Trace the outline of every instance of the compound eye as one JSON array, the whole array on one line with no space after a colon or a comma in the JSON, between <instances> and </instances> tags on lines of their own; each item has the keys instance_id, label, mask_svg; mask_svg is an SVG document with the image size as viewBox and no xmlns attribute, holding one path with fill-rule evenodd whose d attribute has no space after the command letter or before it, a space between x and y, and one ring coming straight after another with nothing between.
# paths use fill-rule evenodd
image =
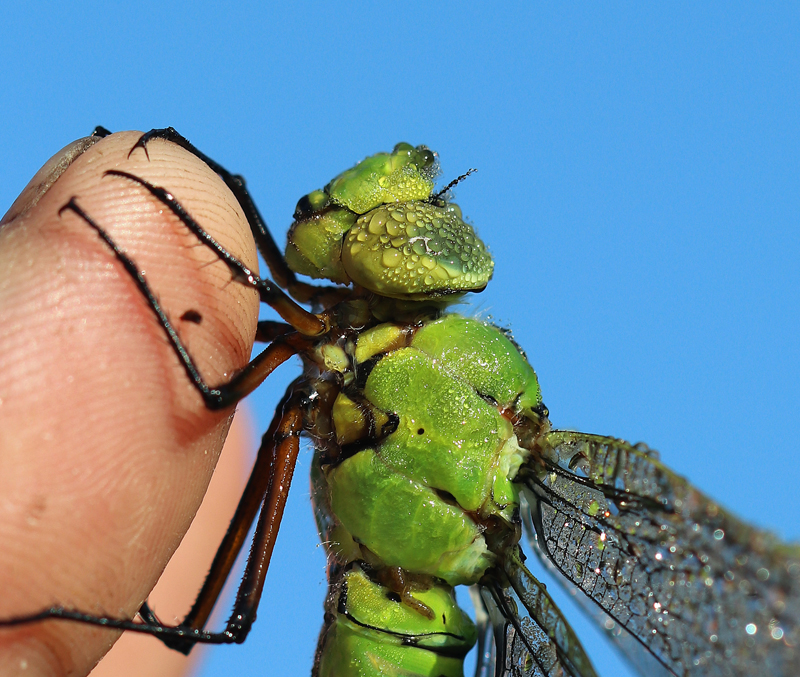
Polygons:
<instances>
[{"instance_id":1,"label":"compound eye","mask_svg":"<svg viewBox=\"0 0 800 677\"><path fill-rule=\"evenodd\" d=\"M405 154L410 156L415 149L411 144L404 142L400 142L393 147L392 155L396 155Z\"/></svg>"},{"instance_id":2,"label":"compound eye","mask_svg":"<svg viewBox=\"0 0 800 677\"><path fill-rule=\"evenodd\" d=\"M426 168L430 167L434 165L436 161L436 154L431 150L425 146L419 146L417 149L421 163L419 168Z\"/></svg>"},{"instance_id":3,"label":"compound eye","mask_svg":"<svg viewBox=\"0 0 800 677\"><path fill-rule=\"evenodd\" d=\"M317 190L304 196L298 202L294 214L294 220L299 221L307 219L315 213L322 210L330 203L330 197L323 190Z\"/></svg>"}]
</instances>

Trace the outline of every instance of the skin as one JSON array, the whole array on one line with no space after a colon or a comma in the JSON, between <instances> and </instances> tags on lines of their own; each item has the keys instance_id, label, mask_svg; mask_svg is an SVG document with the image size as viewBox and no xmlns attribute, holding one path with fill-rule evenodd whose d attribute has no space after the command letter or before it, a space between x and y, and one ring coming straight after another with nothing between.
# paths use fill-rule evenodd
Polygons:
<instances>
[{"instance_id":1,"label":"skin","mask_svg":"<svg viewBox=\"0 0 800 677\"><path fill-rule=\"evenodd\" d=\"M209 384L224 382L249 359L259 306L255 292L231 281L227 268L142 188L119 177L103 177L108 168L125 170L168 189L209 232L250 267L257 268L255 248L241 210L230 192L206 165L175 145L156 140L149 145L150 160L141 149L127 156L140 133L128 132L63 150L43 167L0 223L0 591L0 619L31 613L56 603L95 614L131 617L153 588L189 526L204 495L233 416L233 409L209 412L177 360L153 314L128 274L90 227L72 212L57 213L71 197L128 252L146 276ZM116 639L117 633L76 623L49 621L0 631L0 675L87 675ZM184 612L197 589L243 482L242 462L234 449L216 500L225 508L208 507L213 528L199 528L195 574L177 574L186 587L177 608L156 600L154 609L167 622ZM182 674L186 661L146 636L116 664L95 674ZM202 312L201 325L179 320L188 309Z\"/></svg>"}]
</instances>

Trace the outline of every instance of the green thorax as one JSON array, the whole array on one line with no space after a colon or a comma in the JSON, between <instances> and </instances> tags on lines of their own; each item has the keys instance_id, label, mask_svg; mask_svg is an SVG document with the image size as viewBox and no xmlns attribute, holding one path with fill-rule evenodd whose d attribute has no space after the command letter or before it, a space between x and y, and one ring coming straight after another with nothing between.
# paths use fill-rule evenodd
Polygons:
<instances>
[{"instance_id":1,"label":"green thorax","mask_svg":"<svg viewBox=\"0 0 800 677\"><path fill-rule=\"evenodd\" d=\"M486 323L453 314L414 328L393 324L380 325L360 335L355 348L354 380L337 397L332 413L333 426L345 460L331 464L324 470L330 509L339 527L337 557L344 560L366 558L372 565L399 567L410 572L435 576L451 584L474 583L496 559L484 539L487 524L505 524L512 530L518 506L518 493L512 481L528 452L519 447L512 420L531 414L541 403L536 375L515 346L501 331Z\"/></svg>"},{"instance_id":2,"label":"green thorax","mask_svg":"<svg viewBox=\"0 0 800 677\"><path fill-rule=\"evenodd\" d=\"M457 205L432 197L434 176L437 170L435 154L426 147L399 143L392 152L374 155L336 177L323 189L312 192L299 201L287 240L286 261L294 272L345 284L352 282L382 296L403 299L421 300L483 289L491 277L494 262L472 227L464 222Z\"/></svg>"}]
</instances>

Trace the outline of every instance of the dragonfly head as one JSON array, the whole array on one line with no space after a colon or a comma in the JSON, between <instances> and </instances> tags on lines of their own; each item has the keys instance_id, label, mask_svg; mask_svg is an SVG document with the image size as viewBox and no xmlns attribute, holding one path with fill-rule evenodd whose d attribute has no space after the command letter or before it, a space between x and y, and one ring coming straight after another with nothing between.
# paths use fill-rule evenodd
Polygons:
<instances>
[{"instance_id":1,"label":"dragonfly head","mask_svg":"<svg viewBox=\"0 0 800 677\"><path fill-rule=\"evenodd\" d=\"M494 261L470 224L464 223L459 206L432 195L434 178L439 169L436 154L426 147L400 143L391 152L374 155L336 177L325 188L306 195L298 202L286 249L286 261L294 272L345 284L352 282L382 296L407 300L424 300L482 290L491 278Z\"/></svg>"}]
</instances>

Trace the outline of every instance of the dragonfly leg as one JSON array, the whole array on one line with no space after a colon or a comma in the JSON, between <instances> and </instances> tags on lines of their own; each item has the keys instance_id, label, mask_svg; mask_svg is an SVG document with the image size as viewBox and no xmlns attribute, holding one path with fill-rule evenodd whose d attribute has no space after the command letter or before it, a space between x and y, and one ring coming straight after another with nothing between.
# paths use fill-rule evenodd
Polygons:
<instances>
[{"instance_id":1,"label":"dragonfly leg","mask_svg":"<svg viewBox=\"0 0 800 677\"><path fill-rule=\"evenodd\" d=\"M281 336L292 333L294 329L292 326L285 323L268 320L258 321L256 332L255 342L270 343Z\"/></svg>"},{"instance_id":2,"label":"dragonfly leg","mask_svg":"<svg viewBox=\"0 0 800 677\"><path fill-rule=\"evenodd\" d=\"M296 278L295 274L288 266L247 188L244 178L240 175L231 173L196 147L172 127L160 129L153 129L142 135L129 153L141 147L147 154L147 144L154 139L167 140L180 146L205 162L211 169L217 173L232 192L243 209L259 250L270 270L272 277L279 286L287 290L291 296L302 302L310 302L333 288L317 286L300 282Z\"/></svg>"},{"instance_id":3,"label":"dragonfly leg","mask_svg":"<svg viewBox=\"0 0 800 677\"><path fill-rule=\"evenodd\" d=\"M222 408L234 404L245 397L258 387L275 369L291 357L310 348L311 344L308 338L296 332L291 333L276 337L269 345L232 378L229 382L214 389L219 392L218 397L209 408Z\"/></svg>"},{"instance_id":4,"label":"dragonfly leg","mask_svg":"<svg viewBox=\"0 0 800 677\"><path fill-rule=\"evenodd\" d=\"M72 211L92 227L114 253L126 271L134 280L165 331L172 347L180 361L191 382L202 396L206 406L213 410L227 407L239 401L262 383L275 368L300 351L307 345L307 339L296 333L284 337L280 337L249 363L229 381L212 388L206 383L175 329L146 280L133 261L125 254L108 234L80 206L74 197L59 212Z\"/></svg>"},{"instance_id":5,"label":"dragonfly leg","mask_svg":"<svg viewBox=\"0 0 800 677\"><path fill-rule=\"evenodd\" d=\"M303 410L306 400L304 380L300 379L291 385L277 409L269 428L263 437L256 461L236 511L196 600L180 627L201 633L216 603L260 507L261 510L243 578L238 589L235 604L225 630L217 635L226 637L228 642L242 643L250 630L260 598L291 483L299 447L299 437L303 429ZM166 646L188 654L195 642L189 635L185 638L171 636L162 638Z\"/></svg>"},{"instance_id":6,"label":"dragonfly leg","mask_svg":"<svg viewBox=\"0 0 800 677\"><path fill-rule=\"evenodd\" d=\"M212 250L227 265L235 280L257 290L261 301L271 306L285 320L303 334L314 336L324 333L328 327L323 320L303 308L277 286L268 280L261 278L215 240L203 228L183 207L170 192L143 179L127 172L116 170L108 170L105 175L124 178L140 185L174 213L200 241L204 245Z\"/></svg>"}]
</instances>

